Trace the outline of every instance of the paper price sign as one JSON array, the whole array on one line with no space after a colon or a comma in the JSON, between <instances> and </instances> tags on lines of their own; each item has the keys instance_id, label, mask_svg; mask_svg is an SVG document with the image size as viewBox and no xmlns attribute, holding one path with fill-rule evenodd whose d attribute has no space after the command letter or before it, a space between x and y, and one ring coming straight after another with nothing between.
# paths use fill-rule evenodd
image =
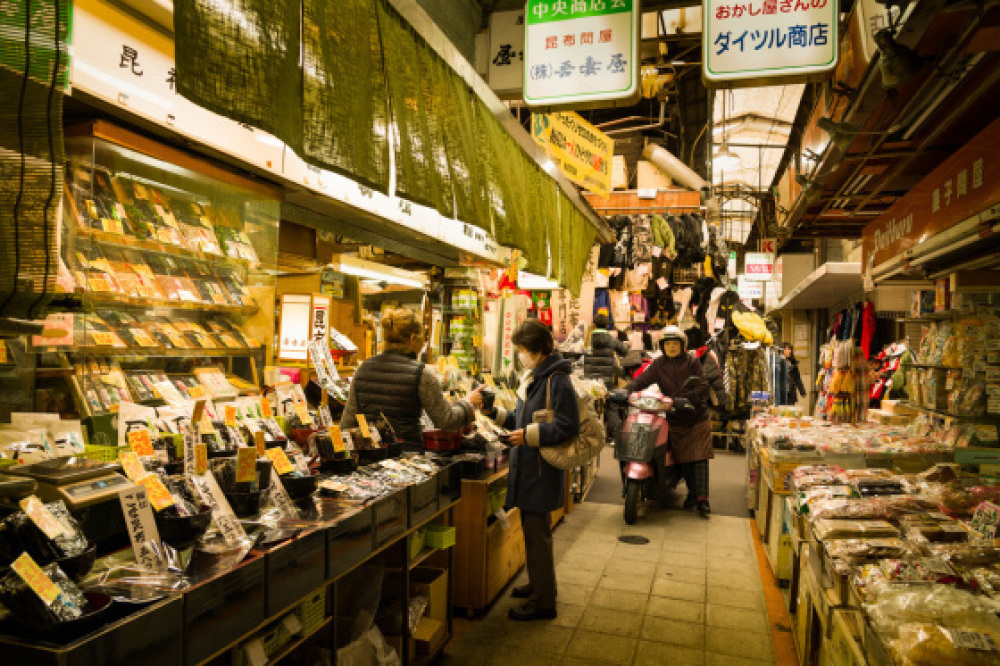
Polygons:
<instances>
[{"instance_id":1,"label":"paper price sign","mask_svg":"<svg viewBox=\"0 0 1000 666\"><path fill-rule=\"evenodd\" d=\"M10 566L38 596L49 607L60 595L60 590L31 557L28 553L24 551Z\"/></svg>"},{"instance_id":2,"label":"paper price sign","mask_svg":"<svg viewBox=\"0 0 1000 666\"><path fill-rule=\"evenodd\" d=\"M367 420L365 416L361 414L357 414L356 417L357 422L363 436L368 439L371 439L371 432Z\"/></svg>"},{"instance_id":3,"label":"paper price sign","mask_svg":"<svg viewBox=\"0 0 1000 666\"><path fill-rule=\"evenodd\" d=\"M313 424L313 422L306 405L302 403L295 403L293 408L295 413L299 418L303 425L307 426Z\"/></svg>"},{"instance_id":4,"label":"paper price sign","mask_svg":"<svg viewBox=\"0 0 1000 666\"><path fill-rule=\"evenodd\" d=\"M206 392L204 387L200 386L192 386L188 388L188 392L192 399L198 399L206 397Z\"/></svg>"},{"instance_id":5,"label":"paper price sign","mask_svg":"<svg viewBox=\"0 0 1000 666\"><path fill-rule=\"evenodd\" d=\"M284 451L280 448L267 449L266 454L272 461L275 469L279 475L283 475L292 472L294 468Z\"/></svg>"},{"instance_id":6,"label":"paper price sign","mask_svg":"<svg viewBox=\"0 0 1000 666\"><path fill-rule=\"evenodd\" d=\"M266 397L262 397L260 401L261 406L261 410L264 418L269 418L272 414L271 404L269 399Z\"/></svg>"},{"instance_id":7,"label":"paper price sign","mask_svg":"<svg viewBox=\"0 0 1000 666\"><path fill-rule=\"evenodd\" d=\"M225 405L225 425L232 427L235 427L237 423L237 411L234 405Z\"/></svg>"},{"instance_id":8,"label":"paper price sign","mask_svg":"<svg viewBox=\"0 0 1000 666\"><path fill-rule=\"evenodd\" d=\"M245 531L239 521L235 516L229 504L212 474L194 475L192 481L202 499L211 509L214 521L220 533L228 544L233 545L246 536Z\"/></svg>"},{"instance_id":9,"label":"paper price sign","mask_svg":"<svg viewBox=\"0 0 1000 666\"><path fill-rule=\"evenodd\" d=\"M258 431L254 433L254 441L255 445L256 453L260 456L266 455L266 434L262 431Z\"/></svg>"},{"instance_id":10,"label":"paper price sign","mask_svg":"<svg viewBox=\"0 0 1000 666\"><path fill-rule=\"evenodd\" d=\"M335 452L341 452L345 451L345 445L340 426L334 425L329 429L332 442Z\"/></svg>"},{"instance_id":11,"label":"paper price sign","mask_svg":"<svg viewBox=\"0 0 1000 666\"><path fill-rule=\"evenodd\" d=\"M149 429L141 429L133 431L127 433L127 440L129 445L138 456L154 456L155 454L152 443Z\"/></svg>"},{"instance_id":12,"label":"paper price sign","mask_svg":"<svg viewBox=\"0 0 1000 666\"><path fill-rule=\"evenodd\" d=\"M149 546L154 543L156 548L160 548L161 544L152 509L148 491L144 485L140 484L119 493L119 498L136 561L142 568L152 571L157 571L163 569L163 563L158 550Z\"/></svg>"},{"instance_id":13,"label":"paper price sign","mask_svg":"<svg viewBox=\"0 0 1000 666\"><path fill-rule=\"evenodd\" d=\"M298 509L292 501L283 486L277 475L272 474L270 477L270 497L281 512L286 518L297 519L301 517Z\"/></svg>"},{"instance_id":14,"label":"paper price sign","mask_svg":"<svg viewBox=\"0 0 1000 666\"><path fill-rule=\"evenodd\" d=\"M237 451L236 483L252 483L256 478L256 471L257 453L255 449L247 448L242 448Z\"/></svg>"},{"instance_id":15,"label":"paper price sign","mask_svg":"<svg viewBox=\"0 0 1000 666\"><path fill-rule=\"evenodd\" d=\"M150 474L140 480L138 483L145 488L151 504L159 512L176 503L172 495L157 476Z\"/></svg>"},{"instance_id":16,"label":"paper price sign","mask_svg":"<svg viewBox=\"0 0 1000 666\"><path fill-rule=\"evenodd\" d=\"M208 471L208 460L207 445L203 443L199 443L194 446L194 462L195 474L203 474Z\"/></svg>"},{"instance_id":17,"label":"paper price sign","mask_svg":"<svg viewBox=\"0 0 1000 666\"><path fill-rule=\"evenodd\" d=\"M20 501L20 507L28 516L31 520L49 539L55 539L70 531L69 528L53 515L45 505L36 496L30 496Z\"/></svg>"},{"instance_id":18,"label":"paper price sign","mask_svg":"<svg viewBox=\"0 0 1000 666\"><path fill-rule=\"evenodd\" d=\"M147 474L145 469L141 462L137 453L133 451L119 453L119 458L127 477L133 482L137 482Z\"/></svg>"}]
</instances>

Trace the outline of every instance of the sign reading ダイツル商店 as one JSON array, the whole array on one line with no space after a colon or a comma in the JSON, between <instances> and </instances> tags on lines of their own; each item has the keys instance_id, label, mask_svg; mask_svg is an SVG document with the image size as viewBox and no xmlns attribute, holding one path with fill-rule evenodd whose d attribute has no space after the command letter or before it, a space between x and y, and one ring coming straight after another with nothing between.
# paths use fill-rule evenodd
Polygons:
<instances>
[{"instance_id":1,"label":"sign reading \u30c0\u30a4\u30c4\u30eb\u5546\u5e97","mask_svg":"<svg viewBox=\"0 0 1000 666\"><path fill-rule=\"evenodd\" d=\"M703 75L708 82L728 82L789 77L806 77L831 70L836 66L838 55L838 2L834 0L707 0L703 4L704 17L703 44Z\"/></svg>"},{"instance_id":2,"label":"sign reading \u30c0\u30a4\u30c4\u30eb\u5546\u5e97","mask_svg":"<svg viewBox=\"0 0 1000 666\"><path fill-rule=\"evenodd\" d=\"M595 104L611 100L622 100L635 96L639 89L638 55L640 0L528 0L525 9L524 100L531 106L547 106Z\"/></svg>"}]
</instances>

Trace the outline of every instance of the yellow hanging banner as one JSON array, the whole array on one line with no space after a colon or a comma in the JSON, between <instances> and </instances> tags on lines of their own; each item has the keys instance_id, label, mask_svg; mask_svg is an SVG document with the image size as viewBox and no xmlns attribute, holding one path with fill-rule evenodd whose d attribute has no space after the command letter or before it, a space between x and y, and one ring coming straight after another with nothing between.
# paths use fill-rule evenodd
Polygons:
<instances>
[{"instance_id":1,"label":"yellow hanging banner","mask_svg":"<svg viewBox=\"0 0 1000 666\"><path fill-rule=\"evenodd\" d=\"M566 177L576 184L602 197L608 197L611 191L611 172L615 141L573 112L532 114L532 137L537 144L546 149L549 157Z\"/></svg>"}]
</instances>

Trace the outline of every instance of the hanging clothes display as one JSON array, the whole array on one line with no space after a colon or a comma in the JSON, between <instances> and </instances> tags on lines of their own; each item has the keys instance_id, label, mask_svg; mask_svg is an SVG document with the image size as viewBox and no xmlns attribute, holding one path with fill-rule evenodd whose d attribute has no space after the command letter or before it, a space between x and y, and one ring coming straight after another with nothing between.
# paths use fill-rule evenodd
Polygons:
<instances>
[{"instance_id":1,"label":"hanging clothes display","mask_svg":"<svg viewBox=\"0 0 1000 666\"><path fill-rule=\"evenodd\" d=\"M833 340L820 349L820 370L817 374L817 389L819 393L815 414L817 418L823 419L836 423L856 423L866 419L870 395L869 376L867 362L861 349L851 338L846 340Z\"/></svg>"}]
</instances>

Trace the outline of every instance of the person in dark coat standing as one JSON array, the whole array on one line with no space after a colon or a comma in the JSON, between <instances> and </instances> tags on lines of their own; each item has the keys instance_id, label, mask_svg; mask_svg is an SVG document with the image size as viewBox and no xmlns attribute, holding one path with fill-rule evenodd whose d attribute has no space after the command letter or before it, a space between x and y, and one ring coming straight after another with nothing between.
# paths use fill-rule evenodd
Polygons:
<instances>
[{"instance_id":1,"label":"person in dark coat standing","mask_svg":"<svg viewBox=\"0 0 1000 666\"><path fill-rule=\"evenodd\" d=\"M664 328L660 343L663 354L629 385L629 392L638 392L656 383L663 395L671 397L674 402L674 410L668 413L669 441L674 461L678 464L689 491L689 500L684 507L697 506L699 513L706 517L710 514L709 491L709 460L715 457L712 442L711 423L706 405L710 389L698 359L685 352L687 337L677 325ZM685 384L690 377L698 378L692 387Z\"/></svg>"},{"instance_id":2,"label":"person in dark coat standing","mask_svg":"<svg viewBox=\"0 0 1000 666\"><path fill-rule=\"evenodd\" d=\"M542 447L564 444L579 433L580 421L575 390L570 379L572 364L555 351L552 333L543 323L529 318L514 331L512 338L520 363L527 371L519 388L516 409L510 413L499 407L489 416L499 425L511 431L508 443L512 446L506 502L507 508L520 508L529 583L513 590L512 597L528 599L524 605L510 610L508 615L515 621L556 618L556 584L550 513L563 505L565 493L565 473L546 462L540 452ZM547 395L550 396L552 414L547 413Z\"/></svg>"},{"instance_id":3,"label":"person in dark coat standing","mask_svg":"<svg viewBox=\"0 0 1000 666\"><path fill-rule=\"evenodd\" d=\"M621 374L621 370L617 360L617 356L623 356L628 353L629 345L621 341L607 329L611 321L606 314L596 314L593 320L593 329L591 335L591 351L584 356L584 377L602 380L608 388L613 388L615 381Z\"/></svg>"},{"instance_id":4,"label":"person in dark coat standing","mask_svg":"<svg viewBox=\"0 0 1000 666\"><path fill-rule=\"evenodd\" d=\"M807 394L800 374L798 361L794 356L794 351L791 343L785 342L783 345L783 357L782 362L784 366L785 382L785 396L780 396L782 405L793 405L797 404L799 395L805 396Z\"/></svg>"}]
</instances>

